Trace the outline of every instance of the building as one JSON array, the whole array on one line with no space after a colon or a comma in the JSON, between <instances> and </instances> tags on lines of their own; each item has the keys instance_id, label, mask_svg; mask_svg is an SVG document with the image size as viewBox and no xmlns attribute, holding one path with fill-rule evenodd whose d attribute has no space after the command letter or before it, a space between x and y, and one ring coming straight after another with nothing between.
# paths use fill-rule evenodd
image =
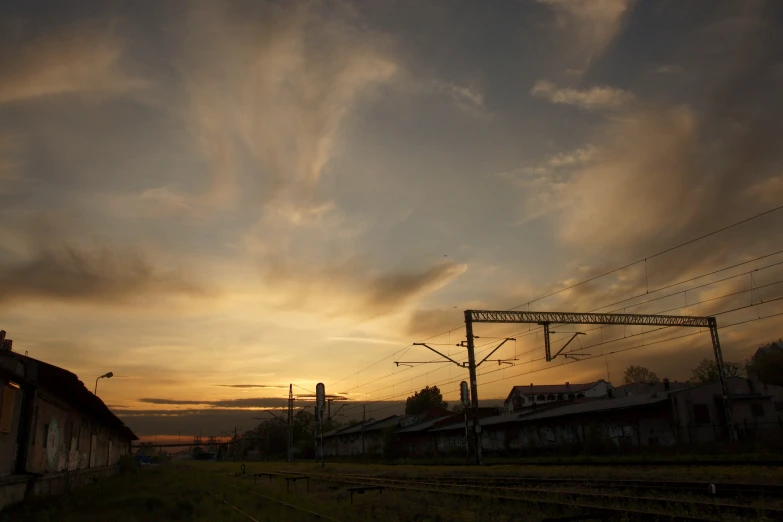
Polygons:
<instances>
[{"instance_id":1,"label":"building","mask_svg":"<svg viewBox=\"0 0 783 522\"><path fill-rule=\"evenodd\" d=\"M487 451L518 451L528 449L562 448L569 446L590 451L599 448L627 446L671 446L677 444L700 444L729 439L729 434L725 419L720 382L673 390L664 390L600 398L576 398L519 413L506 414L481 419L482 447ZM783 433L783 425L775 410L773 395L750 379L736 377L728 379L730 409L735 433L742 440L779 439ZM447 452L455 447L454 441L464 437L465 430L464 423L456 421L429 427L419 433L419 448L436 448L441 452Z\"/></svg>"},{"instance_id":2,"label":"building","mask_svg":"<svg viewBox=\"0 0 783 522\"><path fill-rule=\"evenodd\" d=\"M76 375L66 370L14 352L11 341L5 338L5 331L0 331L0 438L0 507L20 501L27 495L57 494L90 480L117 473L119 460L130 453L130 442L137 439L136 435L117 418L101 400L86 388Z\"/></svg>"},{"instance_id":3,"label":"building","mask_svg":"<svg viewBox=\"0 0 783 522\"><path fill-rule=\"evenodd\" d=\"M507 413L531 411L539 406L546 404L584 398L597 398L606 396L611 393L612 388L610 384L603 380L599 380L591 383L581 384L572 384L568 382L562 385L536 385L532 383L528 386L514 386L504 402L504 406Z\"/></svg>"},{"instance_id":4,"label":"building","mask_svg":"<svg viewBox=\"0 0 783 522\"><path fill-rule=\"evenodd\" d=\"M384 448L384 435L386 430L396 428L399 423L399 418L396 414L380 420L372 419L328 432L323 434L324 456L374 455L382 453Z\"/></svg>"}]
</instances>

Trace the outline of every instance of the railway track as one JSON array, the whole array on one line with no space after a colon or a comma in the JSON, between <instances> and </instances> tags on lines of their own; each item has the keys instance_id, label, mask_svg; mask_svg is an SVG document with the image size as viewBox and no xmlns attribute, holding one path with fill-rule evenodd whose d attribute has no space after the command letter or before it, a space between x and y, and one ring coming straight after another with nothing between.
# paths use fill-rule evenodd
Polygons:
<instances>
[{"instance_id":1,"label":"railway track","mask_svg":"<svg viewBox=\"0 0 783 522\"><path fill-rule=\"evenodd\" d=\"M576 477L547 478L537 477L503 476L482 477L453 475L455 476L438 476L427 479L436 482L449 482L455 484L495 486L530 486L575 485L581 487L604 488L665 491L725 498L729 497L766 496L773 498L783 498L783 485L773 484L760 484L694 481L674 481L625 479L619 480Z\"/></svg>"},{"instance_id":2,"label":"railway track","mask_svg":"<svg viewBox=\"0 0 783 522\"><path fill-rule=\"evenodd\" d=\"M720 520L728 516L754 520L764 517L775 520L783 520L783 510L757 507L745 504L680 499L605 493L583 490L545 488L481 483L486 481L463 478L454 482L453 477L436 477L436 480L429 479L373 477L350 475L313 475L312 479L354 486L383 486L389 489L443 495L443 494L535 504L540 507L557 507L566 510L600 514L608 518L621 517L630 517L635 520ZM681 492L675 485L694 487L700 483L670 483L669 487ZM648 481L634 481L637 488L643 483ZM614 485L629 481L614 481ZM623 507L606 506L619 504ZM611 481L600 481L605 485ZM735 485L742 489L745 485Z\"/></svg>"}]
</instances>

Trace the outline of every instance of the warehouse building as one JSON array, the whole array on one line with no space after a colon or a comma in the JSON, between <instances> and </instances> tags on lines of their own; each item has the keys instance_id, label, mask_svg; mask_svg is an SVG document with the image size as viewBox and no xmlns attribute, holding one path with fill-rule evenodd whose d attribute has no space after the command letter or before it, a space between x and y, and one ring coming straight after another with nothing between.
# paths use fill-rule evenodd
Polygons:
<instances>
[{"instance_id":1,"label":"warehouse building","mask_svg":"<svg viewBox=\"0 0 783 522\"><path fill-rule=\"evenodd\" d=\"M0 331L0 438L0 508L19 501L28 496L56 494L89 481L117 473L119 460L130 452L130 443L138 438L120 419L71 372L13 351L12 341L5 338L5 331Z\"/></svg>"}]
</instances>

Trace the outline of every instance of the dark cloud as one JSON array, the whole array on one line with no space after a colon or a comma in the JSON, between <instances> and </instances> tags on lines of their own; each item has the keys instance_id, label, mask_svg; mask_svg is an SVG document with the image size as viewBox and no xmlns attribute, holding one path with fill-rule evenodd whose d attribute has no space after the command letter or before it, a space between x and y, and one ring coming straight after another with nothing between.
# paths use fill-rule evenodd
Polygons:
<instances>
[{"instance_id":1,"label":"dark cloud","mask_svg":"<svg viewBox=\"0 0 783 522\"><path fill-rule=\"evenodd\" d=\"M430 309L417 309L411 314L406 327L406 333L413 338L420 339L449 330L464 323L464 314L462 309L448 308L434 308Z\"/></svg>"},{"instance_id":2,"label":"dark cloud","mask_svg":"<svg viewBox=\"0 0 783 522\"><path fill-rule=\"evenodd\" d=\"M466 271L466 265L449 262L441 262L424 269L376 274L366 264L354 259L345 262L318 267L301 265L271 254L259 263L259 269L265 283L276 290L284 299L282 306L286 308L305 308L315 306L324 313L347 313L364 317L370 317L393 312L414 299L436 290ZM328 309L330 303L340 303L336 312Z\"/></svg>"},{"instance_id":3,"label":"dark cloud","mask_svg":"<svg viewBox=\"0 0 783 522\"><path fill-rule=\"evenodd\" d=\"M250 384L217 384L213 386L219 387L238 388L246 389L255 388L278 388L283 389L289 387L285 385L272 385Z\"/></svg>"},{"instance_id":4,"label":"dark cloud","mask_svg":"<svg viewBox=\"0 0 783 522\"><path fill-rule=\"evenodd\" d=\"M121 303L145 296L174 294L197 295L205 293L204 289L177 274L160 272L134 251L116 251L106 248L87 250L67 245L60 248L42 248L24 261L0 265L0 286L3 290L3 300L44 299L101 303Z\"/></svg>"},{"instance_id":5,"label":"dark cloud","mask_svg":"<svg viewBox=\"0 0 783 522\"><path fill-rule=\"evenodd\" d=\"M286 406L288 398L283 397L257 397L253 398L224 399L216 400L186 400L155 398L142 398L137 400L143 403L161 405L202 405L223 408L256 408L279 407Z\"/></svg>"},{"instance_id":6,"label":"dark cloud","mask_svg":"<svg viewBox=\"0 0 783 522\"><path fill-rule=\"evenodd\" d=\"M131 78L120 71L118 64L122 54L122 45L113 33L111 20L106 20L97 24L77 23L70 25L49 24L31 20L21 16L8 15L0 24L0 67L5 73L0 84L0 104L23 101L49 96L65 94L89 93L93 95L124 92L145 85L141 81Z\"/></svg>"},{"instance_id":7,"label":"dark cloud","mask_svg":"<svg viewBox=\"0 0 783 522\"><path fill-rule=\"evenodd\" d=\"M438 264L420 272L411 272L390 274L371 279L368 284L369 294L366 299L367 304L372 308L382 312L393 309L405 303L412 298L436 289L460 274L467 268L463 265L448 262Z\"/></svg>"}]
</instances>

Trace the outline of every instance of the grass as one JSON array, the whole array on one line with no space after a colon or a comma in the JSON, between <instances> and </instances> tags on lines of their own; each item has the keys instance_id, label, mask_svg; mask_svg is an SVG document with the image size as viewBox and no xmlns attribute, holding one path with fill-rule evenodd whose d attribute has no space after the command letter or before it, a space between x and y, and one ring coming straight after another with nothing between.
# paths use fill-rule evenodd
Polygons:
<instances>
[{"instance_id":1,"label":"grass","mask_svg":"<svg viewBox=\"0 0 783 522\"><path fill-rule=\"evenodd\" d=\"M56 498L32 500L0 512L0 522L86 522L99 521L124 522L147 521L246 521L251 520L223 502L233 505L260 521L296 520L313 520L314 516L242 490L253 490L267 497L295 505L340 521L492 521L520 520L520 513L524 513L524 519L539 520L544 517L572 514L567 512L512 502L504 503L483 495L467 498L402 490L369 491L362 495L355 495L353 504L349 504L349 494L345 486L323 481L311 480L309 493L303 480L291 484L291 493L286 493L285 481L279 478L254 480L234 477L241 464L237 462L195 462L184 461L140 470L133 470ZM575 476L685 480L704 480L728 482L762 482L783 483L783 472L776 468L745 467L629 468L605 467L501 465L480 468L464 466L431 466L329 463L323 469L314 462L282 463L247 462L247 473L266 471L286 471L315 476L321 473L425 478L434 476L475 474L486 476L515 474L540 477Z\"/></svg>"}]
</instances>

